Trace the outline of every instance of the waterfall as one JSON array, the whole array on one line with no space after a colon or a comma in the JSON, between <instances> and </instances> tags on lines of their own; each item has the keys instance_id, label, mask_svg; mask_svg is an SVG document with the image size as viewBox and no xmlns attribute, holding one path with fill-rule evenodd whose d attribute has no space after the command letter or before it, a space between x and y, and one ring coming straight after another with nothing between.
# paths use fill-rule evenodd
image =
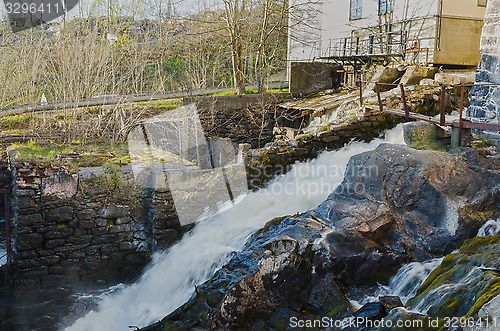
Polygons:
<instances>
[{"instance_id":1,"label":"waterfall","mask_svg":"<svg viewBox=\"0 0 500 331\"><path fill-rule=\"evenodd\" d=\"M379 285L374 295L364 297L360 302L354 300L350 300L356 310L360 308L366 303L379 301L379 296L398 296L404 304L411 298L414 297L418 289L423 283L434 269L440 265L443 259L444 258L436 258L422 262L414 262L403 265L393 277L389 281L389 285Z\"/></svg>"},{"instance_id":2,"label":"waterfall","mask_svg":"<svg viewBox=\"0 0 500 331\"><path fill-rule=\"evenodd\" d=\"M407 264L400 268L395 276L392 277L389 282L389 294L392 295L399 296L404 304L405 303L416 294L418 289L427 278L433 270L441 264L443 258L438 258L423 262L415 262Z\"/></svg>"},{"instance_id":3,"label":"waterfall","mask_svg":"<svg viewBox=\"0 0 500 331\"><path fill-rule=\"evenodd\" d=\"M369 143L353 142L338 151L324 152L314 160L302 163L296 163L288 173L272 181L266 188L239 196L234 203L228 202L218 214L201 221L175 245L165 251L155 253L149 266L137 282L126 287L115 293L103 296L96 309L74 323L66 330L126 330L132 325L142 327L157 321L170 313L189 299L193 293L195 285L203 283L230 259L232 253L241 250L251 235L275 217L303 212L317 207L341 183L349 158L353 155L376 148L381 143L403 143L402 124L386 133L385 139L376 139Z\"/></svg>"}]
</instances>

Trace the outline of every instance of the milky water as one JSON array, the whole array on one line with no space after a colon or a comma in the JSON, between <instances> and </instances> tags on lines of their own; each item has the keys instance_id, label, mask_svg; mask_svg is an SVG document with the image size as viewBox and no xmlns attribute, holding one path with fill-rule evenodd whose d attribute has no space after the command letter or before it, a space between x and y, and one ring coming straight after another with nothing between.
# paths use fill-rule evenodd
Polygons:
<instances>
[{"instance_id":1,"label":"milky water","mask_svg":"<svg viewBox=\"0 0 500 331\"><path fill-rule=\"evenodd\" d=\"M116 293L104 296L96 309L74 323L68 330L126 330L132 325L142 327L159 320L187 301L194 291L194 286L202 283L212 276L214 272L228 261L231 253L242 249L251 234L275 217L307 211L316 207L341 183L348 160L353 155L376 148L382 142L403 144L402 126L387 132L385 139L376 139L369 143L354 142L337 151L325 152L313 161L295 164L290 172L269 184L266 188L238 197L234 204L228 203L221 212L211 218L199 222L192 231L184 236L181 241L167 251L154 253L150 265L137 282L120 290Z\"/></svg>"},{"instance_id":2,"label":"milky water","mask_svg":"<svg viewBox=\"0 0 500 331\"><path fill-rule=\"evenodd\" d=\"M352 304L358 309L365 303L378 301L378 297L384 295L399 296L404 304L411 298L415 296L418 289L423 283L434 269L440 265L444 257L441 257L422 262L414 262L403 265L398 271L390 280L388 286L380 285L373 296L368 296L359 302L352 300ZM455 284L444 284L434 289L427 295L429 300L423 300L414 310L424 314L435 302L432 298L439 298L456 287L464 285L469 281L474 281L474 277L476 273L481 272L481 267L477 267L472 269L469 273L463 276L462 279ZM478 237L491 236L500 234L500 218L495 220L490 220L482 225L477 234ZM452 253L457 253L457 250Z\"/></svg>"},{"instance_id":3,"label":"milky water","mask_svg":"<svg viewBox=\"0 0 500 331\"><path fill-rule=\"evenodd\" d=\"M7 263L7 253L6 249L0 249L0 266L1 266Z\"/></svg>"},{"instance_id":4,"label":"milky water","mask_svg":"<svg viewBox=\"0 0 500 331\"><path fill-rule=\"evenodd\" d=\"M495 220L490 220L485 223L478 231L477 237L491 236L500 234L500 218L499 218Z\"/></svg>"}]
</instances>

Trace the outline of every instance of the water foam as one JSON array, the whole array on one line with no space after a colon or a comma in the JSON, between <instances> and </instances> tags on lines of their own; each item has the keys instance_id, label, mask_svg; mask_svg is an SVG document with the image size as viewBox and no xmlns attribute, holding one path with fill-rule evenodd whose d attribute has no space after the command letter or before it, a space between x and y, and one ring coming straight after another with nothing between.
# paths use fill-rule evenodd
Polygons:
<instances>
[{"instance_id":1,"label":"water foam","mask_svg":"<svg viewBox=\"0 0 500 331\"><path fill-rule=\"evenodd\" d=\"M185 235L181 241L166 251L154 253L150 265L137 282L116 293L104 297L99 303L98 308L77 321L66 330L126 330L131 325L142 327L159 320L187 301L194 292L194 286L202 283L211 277L215 271L227 262L231 253L242 249L251 234L266 224L266 222L276 217L306 211L316 207L327 198L331 191L324 189L317 189L306 192L299 188L306 183L317 183L316 187L329 189L340 184L343 178L343 171L328 171L329 174L336 173L325 178L324 172L319 169L326 167L338 167L345 170L349 158L353 155L376 148L381 143L403 143L402 126L387 132L385 139L376 139L369 143L353 142L338 151L324 152L316 159L309 162L295 164L292 170L271 183L264 189L246 194L237 198L234 204L209 219L199 222L191 232ZM285 191L278 187L289 187Z\"/></svg>"}]
</instances>

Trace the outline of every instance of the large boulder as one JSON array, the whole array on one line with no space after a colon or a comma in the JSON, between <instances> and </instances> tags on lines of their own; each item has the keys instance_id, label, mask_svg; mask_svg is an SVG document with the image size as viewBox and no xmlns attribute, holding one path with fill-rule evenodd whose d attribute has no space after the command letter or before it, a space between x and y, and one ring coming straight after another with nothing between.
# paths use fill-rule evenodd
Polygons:
<instances>
[{"instance_id":1,"label":"large boulder","mask_svg":"<svg viewBox=\"0 0 500 331\"><path fill-rule=\"evenodd\" d=\"M403 131L404 139L406 144L411 145L420 143L423 144L427 144L432 143L437 141L437 139L442 138L446 136L446 132L440 127L432 123L427 122L423 121L419 121L415 122L408 122L403 124Z\"/></svg>"},{"instance_id":2,"label":"large boulder","mask_svg":"<svg viewBox=\"0 0 500 331\"><path fill-rule=\"evenodd\" d=\"M466 238L471 238L486 220L497 217L500 198L500 176L458 156L434 151L418 151L405 146L382 144L376 150L353 156L349 162L343 183L315 210L299 215L280 218L271 221L251 238L244 249L233 256L209 281L198 287L190 301L149 329L169 328L262 329L286 329L292 319L316 319L322 316L338 319L352 315L354 309L344 295L344 287L387 281L403 263L448 254L461 245Z\"/></svg>"},{"instance_id":3,"label":"large boulder","mask_svg":"<svg viewBox=\"0 0 500 331\"><path fill-rule=\"evenodd\" d=\"M348 315L351 311L350 306L340 286L332 272L316 273L312 266L313 251L319 248L317 243L327 231L331 231L331 227L324 221L307 212L306 214L293 217L279 218L269 222L265 228L254 235L244 251L237 254L207 282L201 286L197 287L196 292L190 301L162 321L162 325L177 328L199 328L232 329L236 328L247 329L261 329L267 327L280 330L287 327L292 317L303 319L318 316L338 316Z\"/></svg>"},{"instance_id":4,"label":"large boulder","mask_svg":"<svg viewBox=\"0 0 500 331\"><path fill-rule=\"evenodd\" d=\"M332 271L345 283L363 283L370 280L377 281L393 268L399 266L403 260L422 260L446 254L459 247L465 239L474 236L481 225L488 220L497 217L500 198L500 176L468 162L460 156L436 151L418 151L405 146L382 144L375 151L363 153L352 157L348 165L343 183L316 209L317 215L335 225L335 229L326 236L325 258L319 257L315 263L316 268Z\"/></svg>"}]
</instances>

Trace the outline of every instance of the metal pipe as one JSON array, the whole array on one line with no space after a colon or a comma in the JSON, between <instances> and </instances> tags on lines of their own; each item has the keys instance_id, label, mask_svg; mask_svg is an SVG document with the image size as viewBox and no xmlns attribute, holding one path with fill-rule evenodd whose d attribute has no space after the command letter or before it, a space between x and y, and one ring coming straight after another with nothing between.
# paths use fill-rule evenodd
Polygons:
<instances>
[{"instance_id":1,"label":"metal pipe","mask_svg":"<svg viewBox=\"0 0 500 331\"><path fill-rule=\"evenodd\" d=\"M382 113L384 110L381 98L380 92L380 88L378 83L376 83L376 91L379 105L379 109Z\"/></svg>"},{"instance_id":2,"label":"metal pipe","mask_svg":"<svg viewBox=\"0 0 500 331\"><path fill-rule=\"evenodd\" d=\"M363 101L363 80L360 72L359 89L360 103L360 107L363 107L364 102Z\"/></svg>"},{"instance_id":3,"label":"metal pipe","mask_svg":"<svg viewBox=\"0 0 500 331\"><path fill-rule=\"evenodd\" d=\"M441 51L440 44L441 38L441 34L442 20L443 0L439 0L439 7L438 11L439 11L438 15L438 19L437 36L437 47L436 47L438 51Z\"/></svg>"},{"instance_id":4,"label":"metal pipe","mask_svg":"<svg viewBox=\"0 0 500 331\"><path fill-rule=\"evenodd\" d=\"M445 85L442 85L440 105L440 125L445 125L445 115L446 97L446 89Z\"/></svg>"},{"instance_id":5,"label":"metal pipe","mask_svg":"<svg viewBox=\"0 0 500 331\"><path fill-rule=\"evenodd\" d=\"M403 83L402 85L401 83L400 86L402 95L402 99L405 112L405 115L408 119L409 117L409 109L407 104L405 92Z\"/></svg>"},{"instance_id":6,"label":"metal pipe","mask_svg":"<svg viewBox=\"0 0 500 331\"><path fill-rule=\"evenodd\" d=\"M136 96L132 95L120 96L112 96L95 99L89 99L70 102L66 102L62 101L45 104L31 104L4 108L0 109L0 116L4 116L20 114L30 112L35 112L79 108L101 106L126 103L144 102L179 98L210 95L234 90L231 88L224 88L222 89L216 88L211 89L197 90L173 92L169 93ZM270 84L269 88L288 88L288 82L282 82L275 84Z\"/></svg>"}]
</instances>

